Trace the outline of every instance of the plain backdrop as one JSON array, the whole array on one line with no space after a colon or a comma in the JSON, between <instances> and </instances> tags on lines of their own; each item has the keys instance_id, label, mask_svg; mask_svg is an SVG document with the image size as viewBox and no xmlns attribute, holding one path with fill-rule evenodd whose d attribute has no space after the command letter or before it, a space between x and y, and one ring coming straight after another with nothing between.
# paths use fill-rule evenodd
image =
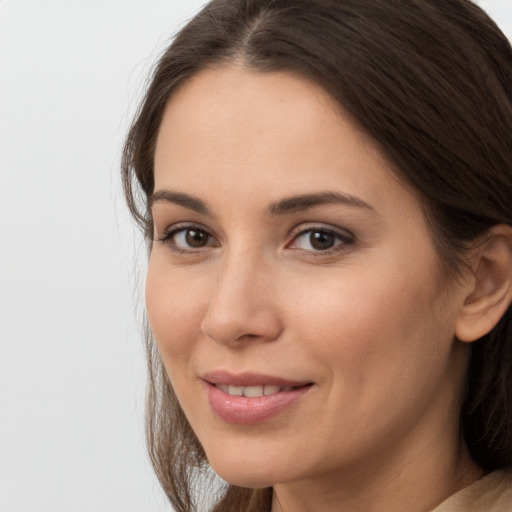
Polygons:
<instances>
[{"instance_id":1,"label":"plain backdrop","mask_svg":"<svg viewBox=\"0 0 512 512\"><path fill-rule=\"evenodd\" d=\"M145 365L139 326L145 255L143 243L133 228L123 202L119 177L119 158L123 139L152 64L177 28L204 3L198 0L0 0L0 512L146 512L170 510L152 473L145 450L143 427ZM511 38L512 34L512 0L480 0L480 4L489 11Z\"/></svg>"}]
</instances>

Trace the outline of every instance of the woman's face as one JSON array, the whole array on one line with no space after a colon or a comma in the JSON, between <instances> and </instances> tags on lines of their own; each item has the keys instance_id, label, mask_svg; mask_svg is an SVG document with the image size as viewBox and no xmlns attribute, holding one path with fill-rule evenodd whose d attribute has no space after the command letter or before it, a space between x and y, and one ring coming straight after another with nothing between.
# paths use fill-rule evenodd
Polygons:
<instances>
[{"instance_id":1,"label":"woman's face","mask_svg":"<svg viewBox=\"0 0 512 512\"><path fill-rule=\"evenodd\" d=\"M389 464L401 467L455 450L460 393L467 361L467 350L453 339L462 294L456 283L443 284L433 243L417 198L397 178L374 145L320 87L289 74L257 72L234 66L206 70L182 86L167 106L157 141L155 160L155 193L152 200L155 232L147 280L147 308L152 329L176 395L213 468L228 482L253 487L336 478L343 472L378 471Z\"/></svg>"}]
</instances>

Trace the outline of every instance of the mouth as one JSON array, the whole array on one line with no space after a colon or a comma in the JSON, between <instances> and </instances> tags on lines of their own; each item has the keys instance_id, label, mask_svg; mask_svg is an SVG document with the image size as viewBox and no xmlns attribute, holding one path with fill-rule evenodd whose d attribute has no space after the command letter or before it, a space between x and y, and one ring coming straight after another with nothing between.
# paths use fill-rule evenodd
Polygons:
<instances>
[{"instance_id":1,"label":"mouth","mask_svg":"<svg viewBox=\"0 0 512 512\"><path fill-rule=\"evenodd\" d=\"M241 373L237 374L228 372L223 370L210 372L203 375L202 379L209 384L216 387L223 392L232 396L256 397L273 395L282 392L288 392L306 386L310 386L314 383L303 380L296 380L262 374L250 373Z\"/></svg>"},{"instance_id":2,"label":"mouth","mask_svg":"<svg viewBox=\"0 0 512 512\"><path fill-rule=\"evenodd\" d=\"M236 375L224 372L215 372L203 376L202 378L206 386L209 403L216 416L228 423L242 425L252 425L268 421L275 416L291 409L305 397L315 384L311 382L286 380L281 378L252 374L240 374Z\"/></svg>"},{"instance_id":3,"label":"mouth","mask_svg":"<svg viewBox=\"0 0 512 512\"><path fill-rule=\"evenodd\" d=\"M239 386L220 384L212 384L221 391L231 396L242 396L251 398L255 397L268 396L283 392L289 392L302 387L311 385L312 384L307 384L299 386L280 386L271 384L248 386Z\"/></svg>"}]
</instances>

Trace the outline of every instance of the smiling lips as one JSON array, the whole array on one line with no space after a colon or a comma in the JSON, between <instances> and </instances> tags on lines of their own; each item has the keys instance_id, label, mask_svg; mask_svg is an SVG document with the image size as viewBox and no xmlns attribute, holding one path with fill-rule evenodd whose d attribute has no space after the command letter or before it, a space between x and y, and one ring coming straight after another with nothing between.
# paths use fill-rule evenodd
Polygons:
<instances>
[{"instance_id":1,"label":"smiling lips","mask_svg":"<svg viewBox=\"0 0 512 512\"><path fill-rule=\"evenodd\" d=\"M280 413L300 400L312 387L312 383L286 381L282 379L265 376L248 374L236 376L223 372L209 373L202 378L206 386L210 405L215 414L223 420L229 423L243 425L251 425L264 422Z\"/></svg>"},{"instance_id":2,"label":"smiling lips","mask_svg":"<svg viewBox=\"0 0 512 512\"><path fill-rule=\"evenodd\" d=\"M215 384L216 387L225 393L231 396L235 396L256 397L273 395L280 392L287 392L293 390L293 386L262 385L252 386L236 386L220 384Z\"/></svg>"}]
</instances>

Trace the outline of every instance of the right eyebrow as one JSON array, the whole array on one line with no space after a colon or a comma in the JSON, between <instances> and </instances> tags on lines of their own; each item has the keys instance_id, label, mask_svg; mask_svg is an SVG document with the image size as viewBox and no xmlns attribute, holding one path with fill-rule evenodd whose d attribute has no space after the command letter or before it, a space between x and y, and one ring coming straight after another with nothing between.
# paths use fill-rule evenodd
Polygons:
<instances>
[{"instance_id":1,"label":"right eyebrow","mask_svg":"<svg viewBox=\"0 0 512 512\"><path fill-rule=\"evenodd\" d=\"M162 189L153 193L148 200L148 205L150 209L156 202L169 202L189 209L201 214L209 214L210 211L207 205L202 200L184 193L174 191L167 189Z\"/></svg>"}]
</instances>

